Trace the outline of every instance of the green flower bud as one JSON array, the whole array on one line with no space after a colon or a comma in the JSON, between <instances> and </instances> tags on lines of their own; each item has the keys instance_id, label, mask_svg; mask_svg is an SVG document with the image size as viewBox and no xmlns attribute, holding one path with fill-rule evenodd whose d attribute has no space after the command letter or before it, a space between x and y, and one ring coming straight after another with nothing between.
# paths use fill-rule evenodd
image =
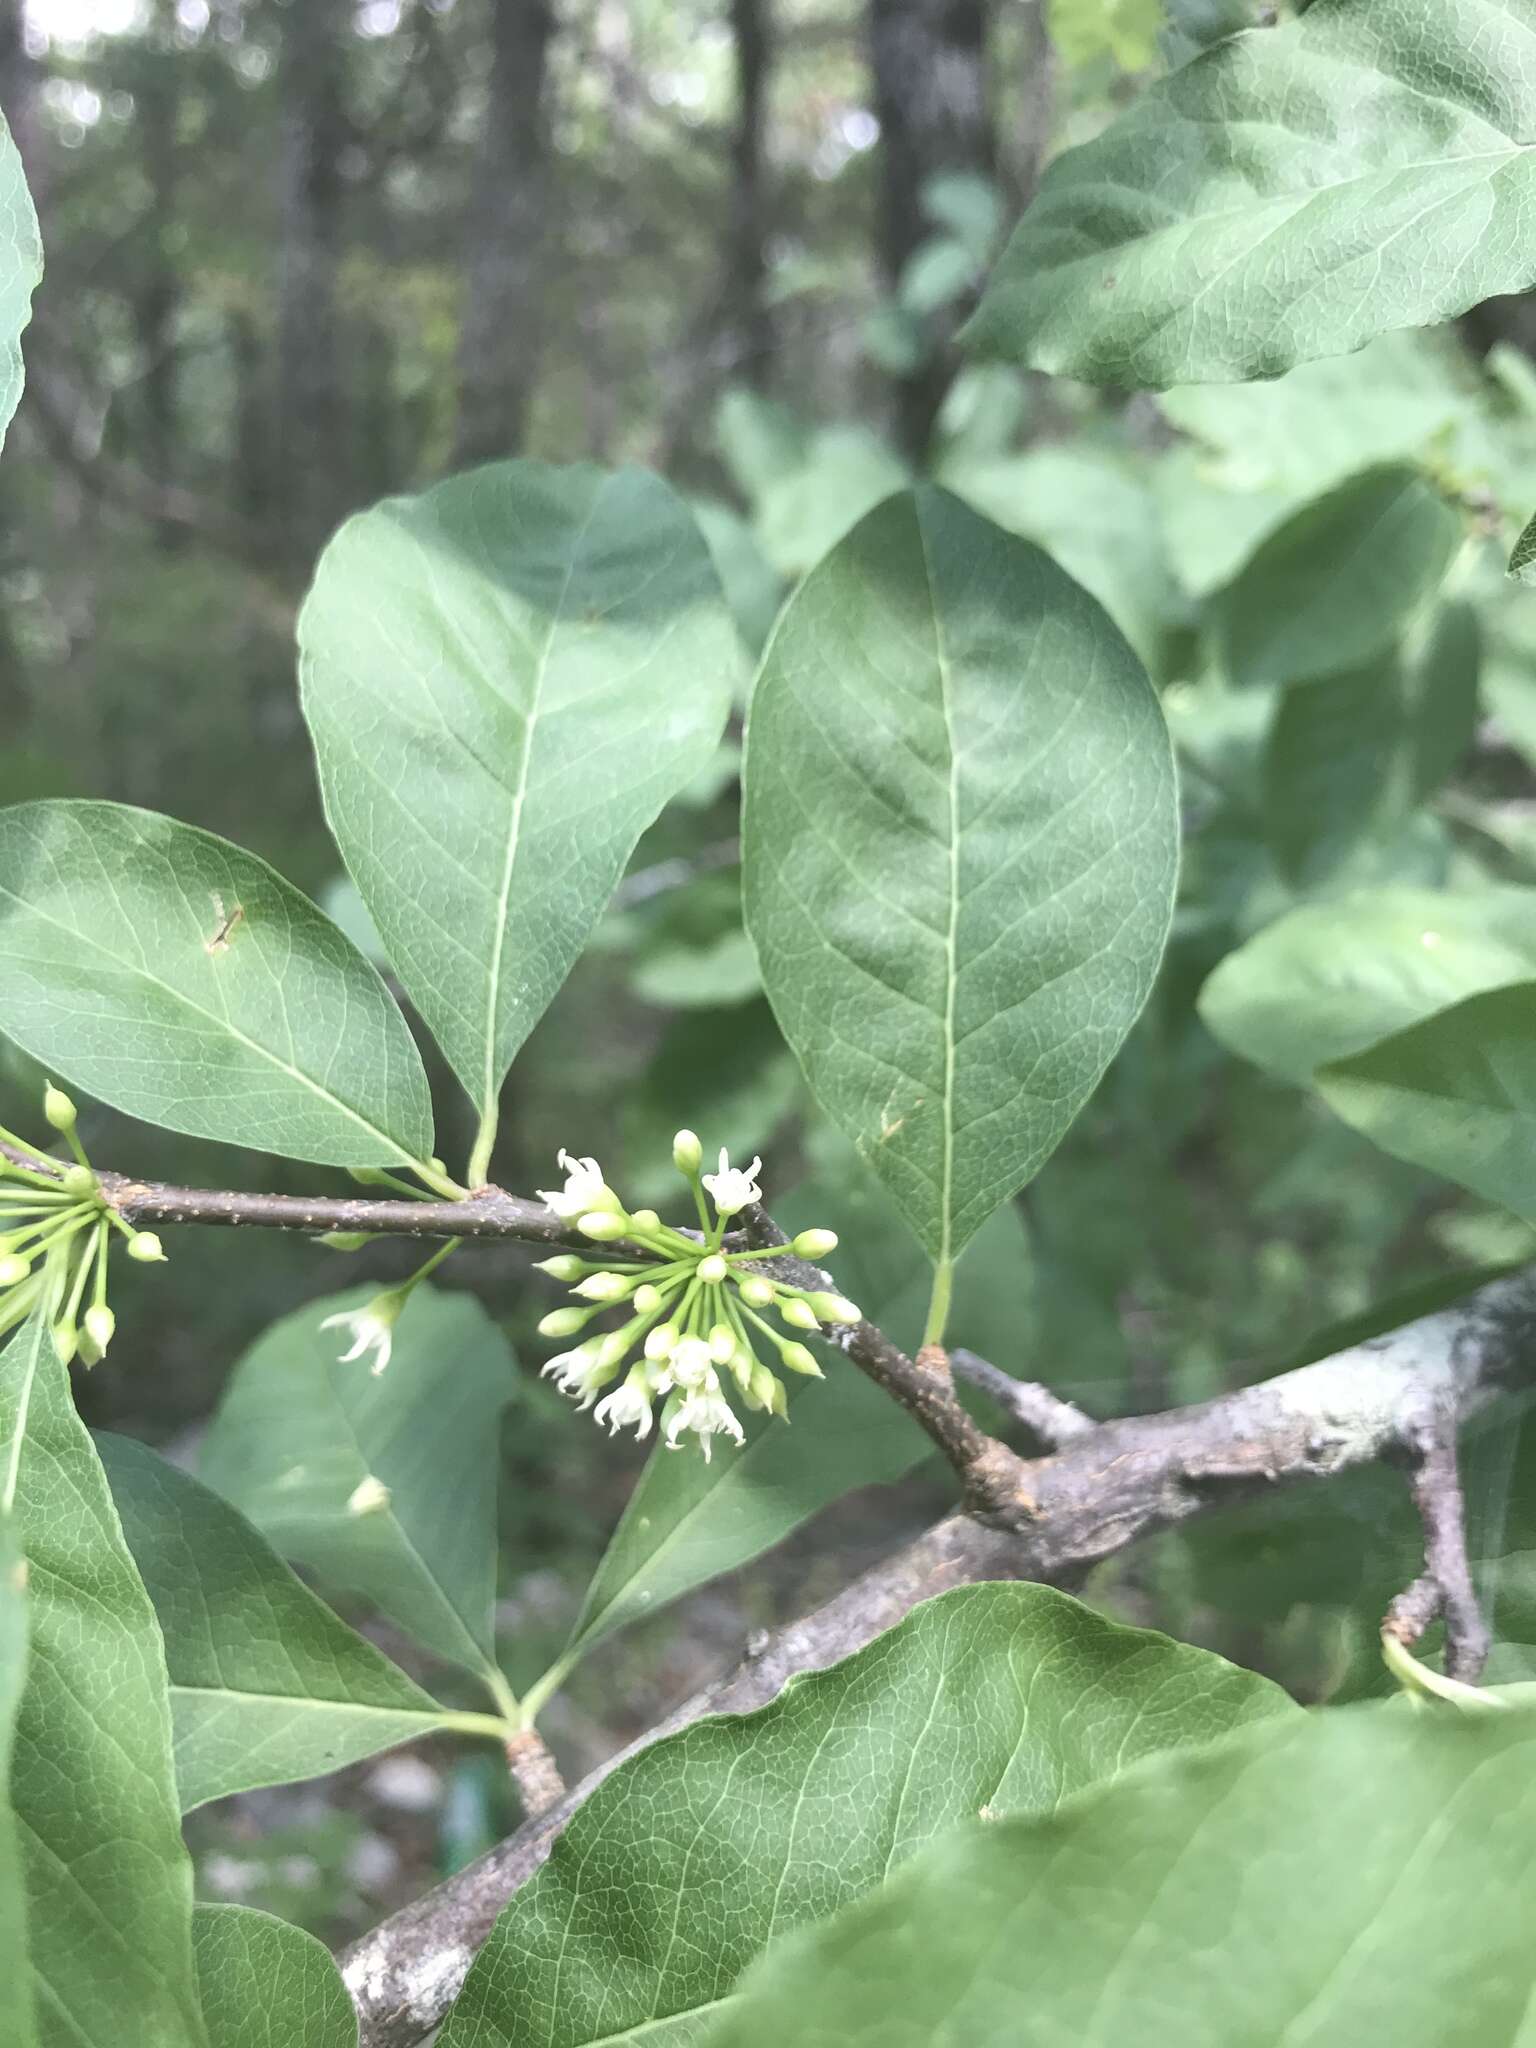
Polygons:
<instances>
[{"instance_id":1,"label":"green flower bud","mask_svg":"<svg viewBox=\"0 0 1536 2048\"><path fill-rule=\"evenodd\" d=\"M645 1339L644 1354L647 1359L661 1361L670 1358L677 1346L680 1334L675 1325L664 1322L650 1331Z\"/></svg>"},{"instance_id":2,"label":"green flower bud","mask_svg":"<svg viewBox=\"0 0 1536 2048\"><path fill-rule=\"evenodd\" d=\"M783 1384L761 1360L755 1361L750 1380L750 1397L757 1407L781 1418L787 1417L787 1395Z\"/></svg>"},{"instance_id":3,"label":"green flower bud","mask_svg":"<svg viewBox=\"0 0 1536 2048\"><path fill-rule=\"evenodd\" d=\"M633 1299L633 1305L638 1314L645 1315L653 1313L660 1307L662 1300L661 1291L652 1284L647 1282L636 1287Z\"/></svg>"},{"instance_id":4,"label":"green flower bud","mask_svg":"<svg viewBox=\"0 0 1536 2048\"><path fill-rule=\"evenodd\" d=\"M97 1193L99 1185L96 1176L89 1167L75 1164L66 1168L60 1178L60 1186L64 1192L78 1199L87 1199Z\"/></svg>"},{"instance_id":5,"label":"green flower bud","mask_svg":"<svg viewBox=\"0 0 1536 2048\"><path fill-rule=\"evenodd\" d=\"M837 1234L829 1229L812 1228L801 1232L792 1240L791 1249L796 1255L809 1259L820 1259L836 1249L839 1241Z\"/></svg>"},{"instance_id":6,"label":"green flower bud","mask_svg":"<svg viewBox=\"0 0 1536 2048\"><path fill-rule=\"evenodd\" d=\"M87 1310L84 1320L86 1333L99 1354L103 1356L109 1347L115 1332L115 1314L106 1304L98 1304Z\"/></svg>"},{"instance_id":7,"label":"green flower bud","mask_svg":"<svg viewBox=\"0 0 1536 2048\"><path fill-rule=\"evenodd\" d=\"M155 1233L147 1231L134 1232L128 1241L127 1248L128 1256L141 1263L163 1262L165 1256L161 1242Z\"/></svg>"},{"instance_id":8,"label":"green flower bud","mask_svg":"<svg viewBox=\"0 0 1536 2048\"><path fill-rule=\"evenodd\" d=\"M55 1350L61 1362L66 1365L73 1361L79 1348L79 1339L77 1331L72 1327L63 1323L53 1325L52 1336Z\"/></svg>"},{"instance_id":9,"label":"green flower bud","mask_svg":"<svg viewBox=\"0 0 1536 2048\"><path fill-rule=\"evenodd\" d=\"M688 1128L677 1131L673 1144L673 1160L678 1170L690 1176L698 1172L702 1162L702 1146L698 1135Z\"/></svg>"},{"instance_id":10,"label":"green flower bud","mask_svg":"<svg viewBox=\"0 0 1536 2048\"><path fill-rule=\"evenodd\" d=\"M824 1374L814 1356L806 1346L797 1342L789 1342L781 1347L780 1358L786 1368L806 1376L822 1378Z\"/></svg>"},{"instance_id":11,"label":"green flower bud","mask_svg":"<svg viewBox=\"0 0 1536 2048\"><path fill-rule=\"evenodd\" d=\"M355 1253L371 1242L374 1234L360 1231L345 1232L333 1231L320 1235L318 1242L330 1249L344 1253Z\"/></svg>"},{"instance_id":12,"label":"green flower bud","mask_svg":"<svg viewBox=\"0 0 1536 2048\"><path fill-rule=\"evenodd\" d=\"M847 1324L857 1323L863 1319L858 1307L845 1297L834 1293L816 1292L809 1296L810 1304L818 1318L823 1322Z\"/></svg>"},{"instance_id":13,"label":"green flower bud","mask_svg":"<svg viewBox=\"0 0 1536 2048\"><path fill-rule=\"evenodd\" d=\"M599 1242L613 1241L624 1237L630 1229L630 1221L626 1216L607 1211L594 1211L579 1217L577 1227L583 1235Z\"/></svg>"},{"instance_id":14,"label":"green flower bud","mask_svg":"<svg viewBox=\"0 0 1536 2048\"><path fill-rule=\"evenodd\" d=\"M708 1340L710 1355L715 1365L726 1365L734 1358L737 1348L737 1339L734 1330L724 1323L716 1323L711 1329Z\"/></svg>"},{"instance_id":15,"label":"green flower bud","mask_svg":"<svg viewBox=\"0 0 1536 2048\"><path fill-rule=\"evenodd\" d=\"M621 1362L630 1348L630 1338L627 1331L621 1329L606 1334L598 1344L595 1359L596 1368L601 1371L609 1371Z\"/></svg>"},{"instance_id":16,"label":"green flower bud","mask_svg":"<svg viewBox=\"0 0 1536 2048\"><path fill-rule=\"evenodd\" d=\"M31 1269L29 1261L19 1254L10 1254L0 1258L0 1289L8 1289L19 1284L26 1279Z\"/></svg>"},{"instance_id":17,"label":"green flower bud","mask_svg":"<svg viewBox=\"0 0 1536 2048\"><path fill-rule=\"evenodd\" d=\"M540 1335L553 1338L563 1338L578 1333L592 1317L597 1310L562 1307L547 1313L537 1325Z\"/></svg>"},{"instance_id":18,"label":"green flower bud","mask_svg":"<svg viewBox=\"0 0 1536 2048\"><path fill-rule=\"evenodd\" d=\"M579 1280L585 1271L585 1262L573 1253L563 1253L543 1261L535 1262L535 1269L543 1272L564 1285Z\"/></svg>"},{"instance_id":19,"label":"green flower bud","mask_svg":"<svg viewBox=\"0 0 1536 2048\"><path fill-rule=\"evenodd\" d=\"M660 1228L660 1217L654 1209L644 1208L634 1212L629 1220L632 1228L645 1233L654 1232Z\"/></svg>"},{"instance_id":20,"label":"green flower bud","mask_svg":"<svg viewBox=\"0 0 1536 2048\"><path fill-rule=\"evenodd\" d=\"M67 1133L75 1127L77 1120L77 1109L70 1097L50 1082L45 1090L44 1103L44 1114L48 1123L58 1132Z\"/></svg>"},{"instance_id":21,"label":"green flower bud","mask_svg":"<svg viewBox=\"0 0 1536 2048\"><path fill-rule=\"evenodd\" d=\"M723 1282L728 1270L725 1258L718 1253L710 1253L699 1262L697 1270L698 1278L705 1283L713 1285Z\"/></svg>"},{"instance_id":22,"label":"green flower bud","mask_svg":"<svg viewBox=\"0 0 1536 2048\"><path fill-rule=\"evenodd\" d=\"M807 1302L796 1297L779 1302L779 1313L785 1322L795 1328L811 1331L819 1328L819 1319Z\"/></svg>"},{"instance_id":23,"label":"green flower bud","mask_svg":"<svg viewBox=\"0 0 1536 2048\"><path fill-rule=\"evenodd\" d=\"M739 1282L742 1299L755 1309L769 1306L775 1298L775 1289L771 1282L759 1275L749 1274Z\"/></svg>"},{"instance_id":24,"label":"green flower bud","mask_svg":"<svg viewBox=\"0 0 1536 2048\"><path fill-rule=\"evenodd\" d=\"M627 1300L630 1296L632 1283L622 1275L608 1271L599 1271L580 1281L573 1290L579 1297L604 1304Z\"/></svg>"}]
</instances>

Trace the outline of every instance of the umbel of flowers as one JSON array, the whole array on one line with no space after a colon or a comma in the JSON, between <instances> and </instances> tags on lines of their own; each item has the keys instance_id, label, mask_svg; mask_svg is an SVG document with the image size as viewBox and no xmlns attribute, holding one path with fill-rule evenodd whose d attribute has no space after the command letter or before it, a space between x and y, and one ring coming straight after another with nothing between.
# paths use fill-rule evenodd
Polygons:
<instances>
[{"instance_id":1,"label":"umbel of flowers","mask_svg":"<svg viewBox=\"0 0 1536 2048\"><path fill-rule=\"evenodd\" d=\"M73 1162L53 1161L0 1127L0 1187L0 1337L39 1311L49 1326L58 1355L67 1363L77 1356L88 1366L100 1362L115 1332L115 1318L107 1300L109 1255L115 1236L123 1237L129 1257L151 1263L164 1257L155 1233L135 1230L106 1199L77 1133L75 1104L51 1083L44 1096L44 1118L68 1142Z\"/></svg>"},{"instance_id":2,"label":"umbel of flowers","mask_svg":"<svg viewBox=\"0 0 1536 2048\"><path fill-rule=\"evenodd\" d=\"M795 1333L860 1320L860 1311L840 1294L796 1288L770 1276L759 1263L783 1254L785 1249L727 1250L724 1237L732 1218L760 1198L758 1159L747 1170L733 1170L723 1149L716 1173L703 1174L701 1140L685 1129L674 1140L673 1158L692 1191L700 1226L697 1235L663 1224L654 1209L626 1210L594 1159L558 1155L567 1180L560 1191L538 1191L552 1210L590 1241L636 1249L642 1257L585 1258L569 1252L542 1262L542 1270L568 1285L581 1304L556 1309L542 1319L540 1332L554 1338L573 1337L604 1312L619 1311L621 1322L551 1359L542 1372L611 1430L632 1426L640 1439L650 1434L660 1401L659 1431L670 1449L693 1437L707 1461L718 1434L740 1444L744 1433L731 1398L750 1409L785 1415L785 1387L761 1350L790 1372L821 1378L816 1358ZM788 1248L804 1258L819 1259L836 1247L830 1230L806 1230Z\"/></svg>"}]
</instances>

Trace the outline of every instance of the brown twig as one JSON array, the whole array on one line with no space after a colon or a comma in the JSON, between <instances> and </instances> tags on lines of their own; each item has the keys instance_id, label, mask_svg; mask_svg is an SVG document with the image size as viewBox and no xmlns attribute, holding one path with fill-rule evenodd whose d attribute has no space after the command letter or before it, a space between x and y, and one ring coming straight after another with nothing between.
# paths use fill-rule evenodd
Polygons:
<instances>
[{"instance_id":1,"label":"brown twig","mask_svg":"<svg viewBox=\"0 0 1536 2048\"><path fill-rule=\"evenodd\" d=\"M1408 1448L1413 1460L1412 1493L1425 1538L1425 1571L1390 1603L1382 1629L1410 1648L1416 1644L1436 1618L1445 1623L1445 1668L1448 1676L1465 1684L1478 1681L1491 1648L1491 1634L1475 1592L1467 1549L1464 1500L1457 1459L1458 1418L1449 1406L1412 1432Z\"/></svg>"},{"instance_id":2,"label":"brown twig","mask_svg":"<svg viewBox=\"0 0 1536 2048\"><path fill-rule=\"evenodd\" d=\"M566 1786L551 1751L536 1730L530 1727L516 1731L504 1744L509 1770L517 1789L525 1820L535 1820L559 1804L566 1795Z\"/></svg>"},{"instance_id":3,"label":"brown twig","mask_svg":"<svg viewBox=\"0 0 1536 2048\"><path fill-rule=\"evenodd\" d=\"M1098 1426L1093 1418L1040 1383L1021 1381L973 1352L962 1348L949 1354L953 1375L984 1391L1013 1418L1025 1426L1045 1449L1056 1449Z\"/></svg>"},{"instance_id":4,"label":"brown twig","mask_svg":"<svg viewBox=\"0 0 1536 2048\"><path fill-rule=\"evenodd\" d=\"M812 1614L754 1646L734 1672L685 1701L665 1720L596 1770L550 1812L353 1944L340 1960L360 2016L360 2048L414 2048L441 2020L498 1912L542 1864L567 1822L609 1773L631 1754L709 1714L748 1711L772 1699L792 1675L824 1668L868 1644L922 1599L958 1584L1016 1577L1061 1584L1141 1537L1284 1485L1326 1479L1421 1444L1438 1415L1464 1423L1508 1390L1530 1384L1536 1369L1536 1270L1496 1281L1453 1307L1309 1366L1187 1409L1105 1422L1026 1468L1039 1513L1016 1530L1002 1530L965 1514L950 1515Z\"/></svg>"}]
</instances>

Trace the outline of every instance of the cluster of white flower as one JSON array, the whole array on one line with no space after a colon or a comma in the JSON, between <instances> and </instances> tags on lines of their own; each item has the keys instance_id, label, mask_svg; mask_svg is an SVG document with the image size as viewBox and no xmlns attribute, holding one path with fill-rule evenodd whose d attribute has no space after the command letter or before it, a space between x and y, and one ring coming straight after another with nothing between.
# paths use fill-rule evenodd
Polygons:
<instances>
[{"instance_id":1,"label":"cluster of white flower","mask_svg":"<svg viewBox=\"0 0 1536 2048\"><path fill-rule=\"evenodd\" d=\"M761 1311L772 1310L791 1330L814 1331L823 1325L857 1322L861 1312L840 1294L796 1288L762 1271L760 1262L784 1255L784 1247L728 1251L723 1240L730 1220L760 1198L758 1159L746 1170L733 1169L722 1149L717 1172L701 1174L702 1148L696 1134L682 1130L674 1140L674 1160L693 1191L701 1229L694 1235L662 1223L654 1209L626 1210L595 1159L558 1155L567 1178L563 1189L539 1192L553 1212L595 1243L624 1243L640 1255L601 1264L568 1252L542 1262L541 1269L568 1285L583 1305L556 1309L542 1319L540 1331L554 1338L574 1336L605 1310L624 1308L621 1325L555 1356L542 1371L611 1432L632 1426L641 1439L654 1427L654 1403L662 1402L659 1430L669 1449L691 1436L709 1460L716 1435L741 1444L744 1432L726 1391L731 1386L745 1407L781 1416L787 1411L784 1384L756 1350L763 1340L787 1371L821 1378L821 1370L808 1346L771 1325ZM819 1259L836 1247L834 1232L808 1229L787 1248L803 1258Z\"/></svg>"},{"instance_id":2,"label":"cluster of white flower","mask_svg":"<svg viewBox=\"0 0 1536 2048\"><path fill-rule=\"evenodd\" d=\"M44 1118L68 1140L74 1163L56 1161L0 1128L0 1205L0 1336L38 1312L49 1324L56 1350L66 1364L78 1356L87 1366L100 1362L115 1333L115 1317L107 1301L109 1256L114 1233L125 1237L129 1256L142 1262L160 1261L164 1254L155 1233L135 1230L105 1198L79 1138L75 1105L64 1092L50 1084L44 1095Z\"/></svg>"}]
</instances>

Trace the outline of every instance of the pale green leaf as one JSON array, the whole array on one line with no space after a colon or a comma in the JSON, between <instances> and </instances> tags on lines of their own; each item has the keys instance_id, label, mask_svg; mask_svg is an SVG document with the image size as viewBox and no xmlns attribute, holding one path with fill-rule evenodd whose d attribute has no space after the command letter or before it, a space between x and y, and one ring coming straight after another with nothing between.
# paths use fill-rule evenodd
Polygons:
<instances>
[{"instance_id":1,"label":"pale green leaf","mask_svg":"<svg viewBox=\"0 0 1536 2048\"><path fill-rule=\"evenodd\" d=\"M1534 2038L1530 1894L1536 1875L1536 1833L1531 1824L1536 1715L1517 1708L1470 1717L1412 1712L1399 1703L1275 1719L1205 1748L1157 1758L1042 1822L1023 1818L957 1830L913 1861L874 1896L784 1945L745 1984L739 2008L708 2035L710 2048L753 2048L784 2039L808 2048L1206 2048L1308 2048L1370 2042L1401 2048L1528 2048Z\"/></svg>"},{"instance_id":2,"label":"pale green leaf","mask_svg":"<svg viewBox=\"0 0 1536 2048\"><path fill-rule=\"evenodd\" d=\"M1389 651L1405 623L1438 587L1459 537L1460 521L1433 486L1408 465L1382 465L1360 473L1296 513L1260 544L1238 574L1212 601L1211 617L1219 657L1231 680L1242 685L1289 684L1361 669Z\"/></svg>"},{"instance_id":3,"label":"pale green leaf","mask_svg":"<svg viewBox=\"0 0 1536 2048\"><path fill-rule=\"evenodd\" d=\"M321 1329L323 1319L362 1307L371 1295L366 1288L314 1301L275 1324L239 1361L203 1446L200 1467L202 1479L244 1514L281 1554L311 1569L332 1589L362 1595L437 1655L485 1675L492 1665L500 1414L515 1392L515 1366L506 1340L475 1300L418 1286L396 1327L389 1369L374 1375L366 1361L340 1362L348 1342L346 1329ZM369 1479L388 1493L369 1508L361 1513L351 1504Z\"/></svg>"},{"instance_id":4,"label":"pale green leaf","mask_svg":"<svg viewBox=\"0 0 1536 2048\"><path fill-rule=\"evenodd\" d=\"M1318 1072L1315 1082L1333 1111L1392 1155L1436 1172L1536 1223L1536 979L1475 995Z\"/></svg>"},{"instance_id":5,"label":"pale green leaf","mask_svg":"<svg viewBox=\"0 0 1536 2048\"><path fill-rule=\"evenodd\" d=\"M1426 643L1408 678L1409 756L1409 798L1417 803L1429 800L1455 771L1474 745L1478 720L1482 639L1478 613L1471 603L1458 599L1442 605Z\"/></svg>"},{"instance_id":6,"label":"pale green leaf","mask_svg":"<svg viewBox=\"0 0 1536 2048\"><path fill-rule=\"evenodd\" d=\"M1166 938L1177 855L1176 801L1168 735L1144 671L1103 611L1037 549L1000 531L943 490L927 485L883 504L810 576L782 614L754 694L745 773L744 880L746 913L776 1015L821 1104L886 1184L933 1258L947 1262L1059 1143L1144 1003Z\"/></svg>"},{"instance_id":7,"label":"pale green leaf","mask_svg":"<svg viewBox=\"0 0 1536 2048\"><path fill-rule=\"evenodd\" d=\"M955 1590L925 1604L864 1650L830 1671L798 1679L758 1714L699 1722L627 1762L581 1807L538 1874L507 1907L472 1970L441 2038L441 2048L585 2048L632 2038L667 2045L697 2040L744 1967L771 1941L884 1884L888 1872L937 1835L979 1812L1052 1814L1072 1795L1163 1749L1201 1743L1254 1720L1294 1711L1278 1689L1203 1652L1112 1623L1056 1591L1033 1585L986 1585Z\"/></svg>"},{"instance_id":8,"label":"pale green leaf","mask_svg":"<svg viewBox=\"0 0 1536 2048\"><path fill-rule=\"evenodd\" d=\"M1508 571L1511 577L1524 584L1536 583L1536 515L1532 516L1517 539L1509 560Z\"/></svg>"},{"instance_id":9,"label":"pale green leaf","mask_svg":"<svg viewBox=\"0 0 1536 2048\"><path fill-rule=\"evenodd\" d=\"M745 1446L706 1462L658 1447L652 1454L586 1594L569 1646L582 1654L603 1637L761 1555L826 1506L858 1487L895 1480L933 1452L914 1422L834 1348L817 1346L827 1378L810 1384L788 1375L789 1423L750 1415ZM774 1204L776 1218L789 1234L808 1227L834 1228L842 1241L830 1262L839 1286L899 1345L916 1350L926 1305L928 1274L914 1267L909 1236L898 1210L875 1179L850 1158L838 1171L815 1176ZM1019 1216L1005 1207L985 1223L958 1266L950 1338L995 1359L1007 1359L1028 1314L1030 1256Z\"/></svg>"},{"instance_id":10,"label":"pale green leaf","mask_svg":"<svg viewBox=\"0 0 1536 2048\"><path fill-rule=\"evenodd\" d=\"M153 813L108 803L58 800L0 810L0 1028L57 1074L133 1115L187 1134L333 1165L399 1165L431 1155L431 1108L424 1071L407 1027L375 970L310 902L262 861L217 837Z\"/></svg>"},{"instance_id":11,"label":"pale green leaf","mask_svg":"<svg viewBox=\"0 0 1536 2048\"><path fill-rule=\"evenodd\" d=\"M1361 843L1381 830L1394 803L1400 804L1406 735L1403 678L1395 657L1361 670L1299 685L1281 695L1262 759L1262 795L1266 837L1281 874L1299 889L1324 883Z\"/></svg>"},{"instance_id":12,"label":"pale green leaf","mask_svg":"<svg viewBox=\"0 0 1536 2048\"><path fill-rule=\"evenodd\" d=\"M11 1796L22 1848L39 2048L123 2048L125 2018L131 2015L133 2048L205 2048L194 1983L191 1937L192 1879L179 1831L165 1665L153 1610L129 1554L100 1462L72 1402L69 1379L44 1325L35 1319L0 1354L0 1507L8 1508L29 1567L30 1652L12 1759Z\"/></svg>"},{"instance_id":13,"label":"pale green leaf","mask_svg":"<svg viewBox=\"0 0 1536 2048\"><path fill-rule=\"evenodd\" d=\"M1491 296L1524 290L1536 276L1528 223L1536 202L1536 15L1529 0L1316 1L1301 19L1225 41L1148 89L1100 137L1054 160L1002 259L967 337L976 350L1091 381L1150 387L1274 376L1307 357L1341 355L1387 330L1438 323Z\"/></svg>"},{"instance_id":14,"label":"pale green leaf","mask_svg":"<svg viewBox=\"0 0 1536 2048\"><path fill-rule=\"evenodd\" d=\"M349 521L327 547L299 622L304 710L316 747L328 819L401 979L483 1116L490 1113L509 1064L580 954L639 837L671 795L712 757L741 655L704 541L684 502L649 473L516 461L487 466L415 496L390 499Z\"/></svg>"},{"instance_id":15,"label":"pale green leaf","mask_svg":"<svg viewBox=\"0 0 1536 2048\"><path fill-rule=\"evenodd\" d=\"M375 1647L347 1626L297 1578L259 1533L219 1496L139 1443L103 1434L96 1440L131 1552L152 1601L165 1640L179 1797L183 1812L230 1793L317 1776L443 1726L443 1710Z\"/></svg>"},{"instance_id":16,"label":"pale green leaf","mask_svg":"<svg viewBox=\"0 0 1536 2048\"><path fill-rule=\"evenodd\" d=\"M35 2015L31 1975L27 1966L26 1893L20 1840L8 1793L13 1741L26 1678L28 1639L27 1569L10 1513L0 1508L0 2038L11 2048L36 2048Z\"/></svg>"},{"instance_id":17,"label":"pale green leaf","mask_svg":"<svg viewBox=\"0 0 1536 2048\"><path fill-rule=\"evenodd\" d=\"M357 2048L357 2015L330 1954L313 1935L263 1912L234 1905L199 1905L193 1918L193 1939L209 2048Z\"/></svg>"},{"instance_id":18,"label":"pale green leaf","mask_svg":"<svg viewBox=\"0 0 1536 2048\"><path fill-rule=\"evenodd\" d=\"M1536 977L1536 890L1502 887L1461 894L1402 888L1363 891L1295 909L1226 957L1204 985L1198 1006L1204 1023L1229 1049L1287 1079L1306 1083L1319 1066L1346 1058L1472 994Z\"/></svg>"},{"instance_id":19,"label":"pale green leaf","mask_svg":"<svg viewBox=\"0 0 1536 2048\"><path fill-rule=\"evenodd\" d=\"M42 276L43 254L37 220L20 156L4 120L0 115L0 446L21 397L24 373L20 337L30 319L32 294Z\"/></svg>"}]
</instances>

